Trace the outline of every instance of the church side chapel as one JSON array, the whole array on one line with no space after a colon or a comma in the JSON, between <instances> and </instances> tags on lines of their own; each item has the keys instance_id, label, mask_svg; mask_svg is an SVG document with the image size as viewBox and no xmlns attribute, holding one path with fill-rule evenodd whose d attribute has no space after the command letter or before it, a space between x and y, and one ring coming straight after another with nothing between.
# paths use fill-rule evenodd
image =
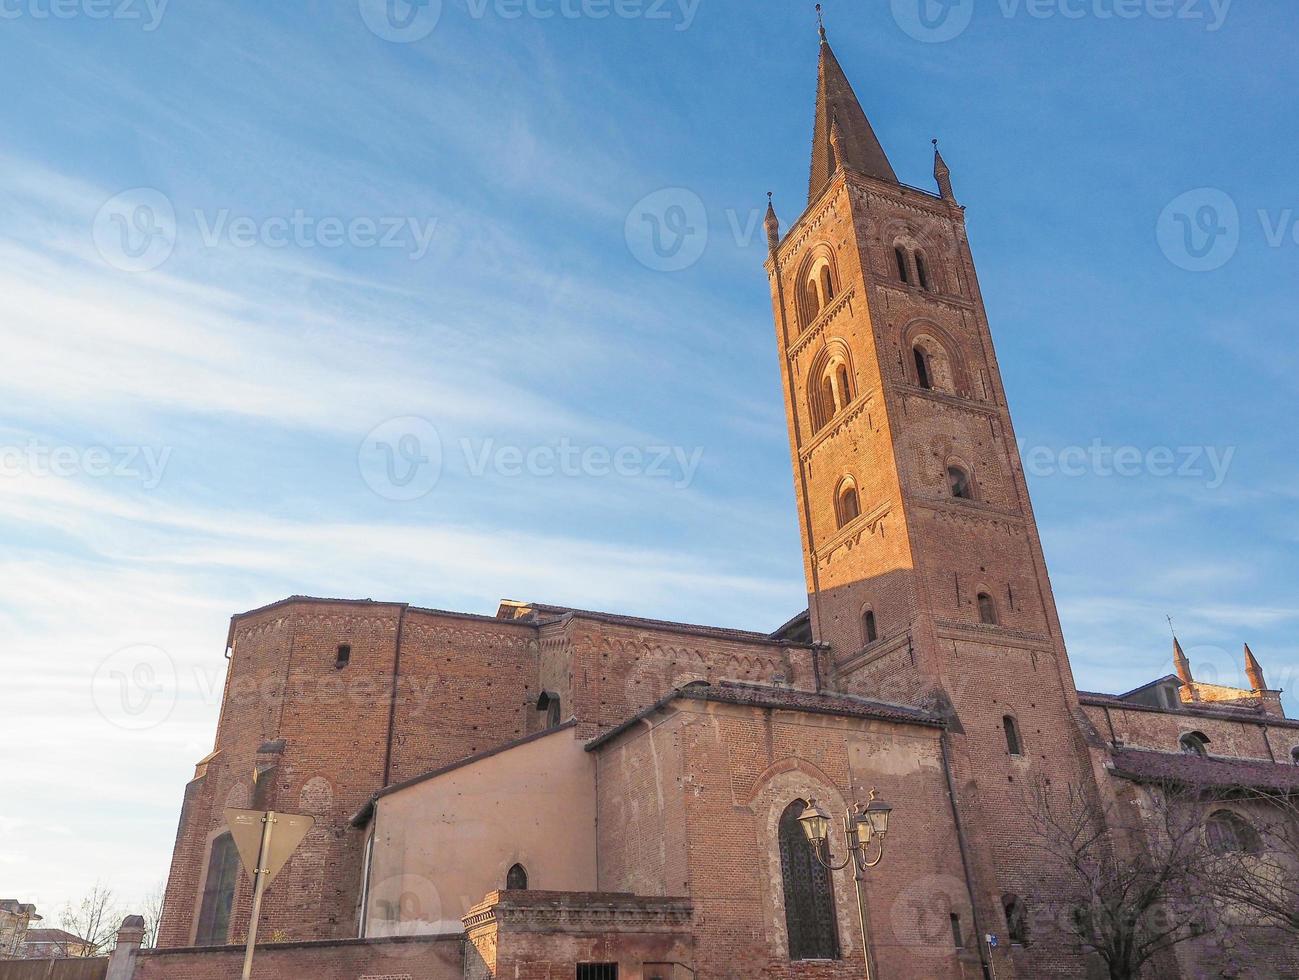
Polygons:
<instances>
[{"instance_id":1,"label":"church side chapel","mask_svg":"<svg viewBox=\"0 0 1299 980\"><path fill-rule=\"evenodd\" d=\"M1108 977L1101 957L1078 946L1076 924L1087 915L1067 870L1030 846L1033 806L1083 801L1086 821L1131 820L1143 836L1128 861L1163 845L1149 817L1176 791L1196 793L1196 831L1217 854L1260 853L1271 804L1299 794L1299 722L1287 719L1253 652L1244 650L1248 690L1201 683L1175 640L1175 673L1120 696L1076 690L952 172L935 148L933 192L900 182L822 28L807 208L786 228L768 207L769 275L809 606L772 634L670 622L530 602L504 601L491 617L393 603L295 596L233 617L227 642L230 664L215 744L185 789L157 951L140 955L137 977L216 977L250 922L251 892L225 828L227 806L311 814L317 823L265 897L260 930L288 943L265 963L266 976L489 978L926 978L958 980ZM1182 978L1299 976L1295 946L1247 917L1214 922L1150 960L1143 975ZM363 965L336 966L358 948L370 951Z\"/></svg>"}]
</instances>

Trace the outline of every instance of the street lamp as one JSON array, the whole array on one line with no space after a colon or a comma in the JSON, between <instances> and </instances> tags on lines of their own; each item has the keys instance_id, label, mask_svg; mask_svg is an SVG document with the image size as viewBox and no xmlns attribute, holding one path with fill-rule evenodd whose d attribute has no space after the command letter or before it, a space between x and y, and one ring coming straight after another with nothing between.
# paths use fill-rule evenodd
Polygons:
<instances>
[{"instance_id":1,"label":"street lamp","mask_svg":"<svg viewBox=\"0 0 1299 980\"><path fill-rule=\"evenodd\" d=\"M864 954L868 980L877 974L869 940L869 916L862 888L866 871L879 865L883 858L892 806L877 797L876 790L871 788L867 804L859 803L847 808L843 820L843 829L849 853L842 862L835 864L829 849L830 815L813 800L809 801L799 820L817 861L830 871L840 871L852 863L857 894Z\"/></svg>"}]
</instances>

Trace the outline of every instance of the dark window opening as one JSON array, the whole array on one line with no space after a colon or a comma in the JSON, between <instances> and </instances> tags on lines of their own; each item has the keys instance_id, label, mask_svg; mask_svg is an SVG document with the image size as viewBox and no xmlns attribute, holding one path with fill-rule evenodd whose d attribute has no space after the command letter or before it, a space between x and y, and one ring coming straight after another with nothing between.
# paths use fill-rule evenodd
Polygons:
<instances>
[{"instance_id":1,"label":"dark window opening","mask_svg":"<svg viewBox=\"0 0 1299 980\"><path fill-rule=\"evenodd\" d=\"M822 378L822 396L823 402L821 416L822 425L831 418L832 418L835 412L835 397L832 377L828 374Z\"/></svg>"},{"instance_id":2,"label":"dark window opening","mask_svg":"<svg viewBox=\"0 0 1299 980\"><path fill-rule=\"evenodd\" d=\"M973 499L973 494L969 475L963 468L952 466L947 470L951 495L955 498L968 500Z\"/></svg>"},{"instance_id":3,"label":"dark window opening","mask_svg":"<svg viewBox=\"0 0 1299 980\"><path fill-rule=\"evenodd\" d=\"M516 863L507 871L506 886L506 890L528 890L528 875L525 868L520 864Z\"/></svg>"},{"instance_id":4,"label":"dark window opening","mask_svg":"<svg viewBox=\"0 0 1299 980\"><path fill-rule=\"evenodd\" d=\"M876 640L878 636L876 618L875 613L871 610L866 610L863 614L863 634L865 643L870 643Z\"/></svg>"},{"instance_id":5,"label":"dark window opening","mask_svg":"<svg viewBox=\"0 0 1299 980\"><path fill-rule=\"evenodd\" d=\"M790 960L839 959L837 926L830 874L815 855L799 820L806 806L805 801L796 800L786 808L779 822L779 843Z\"/></svg>"},{"instance_id":6,"label":"dark window opening","mask_svg":"<svg viewBox=\"0 0 1299 980\"><path fill-rule=\"evenodd\" d=\"M926 262L923 253L917 251L914 255L919 285L927 291L931 290L929 275Z\"/></svg>"},{"instance_id":7,"label":"dark window opening","mask_svg":"<svg viewBox=\"0 0 1299 980\"><path fill-rule=\"evenodd\" d=\"M847 407L852 402L852 390L847 366L840 363L837 373L840 400L839 409Z\"/></svg>"},{"instance_id":8,"label":"dark window opening","mask_svg":"<svg viewBox=\"0 0 1299 980\"><path fill-rule=\"evenodd\" d=\"M910 283L909 268L906 253L902 247L895 247L895 256L900 280L904 283Z\"/></svg>"},{"instance_id":9,"label":"dark window opening","mask_svg":"<svg viewBox=\"0 0 1299 980\"><path fill-rule=\"evenodd\" d=\"M860 515L860 502L856 487L848 486L841 491L839 499L839 523L842 528Z\"/></svg>"},{"instance_id":10,"label":"dark window opening","mask_svg":"<svg viewBox=\"0 0 1299 980\"><path fill-rule=\"evenodd\" d=\"M929 370L927 357L923 349L917 346L913 350L914 360L916 371L917 384L921 387L927 389L932 389L932 383Z\"/></svg>"},{"instance_id":11,"label":"dark window opening","mask_svg":"<svg viewBox=\"0 0 1299 980\"><path fill-rule=\"evenodd\" d=\"M576 980L618 980L618 963L577 963L576 968Z\"/></svg>"},{"instance_id":12,"label":"dark window opening","mask_svg":"<svg viewBox=\"0 0 1299 980\"><path fill-rule=\"evenodd\" d=\"M815 280L809 280L806 286L809 315L809 322L815 319L819 315L821 308L821 304L820 295Z\"/></svg>"},{"instance_id":13,"label":"dark window opening","mask_svg":"<svg viewBox=\"0 0 1299 980\"><path fill-rule=\"evenodd\" d=\"M831 271L828 265L821 268L821 289L823 296L823 302L828 305L834 297L835 293Z\"/></svg>"},{"instance_id":14,"label":"dark window opening","mask_svg":"<svg viewBox=\"0 0 1299 980\"><path fill-rule=\"evenodd\" d=\"M1181 736L1179 740L1179 746L1182 753L1204 757L1208 754L1207 749L1208 737L1199 732L1190 732Z\"/></svg>"},{"instance_id":15,"label":"dark window opening","mask_svg":"<svg viewBox=\"0 0 1299 980\"><path fill-rule=\"evenodd\" d=\"M949 914L953 941L955 949L964 949L964 940L960 914L954 913Z\"/></svg>"},{"instance_id":16,"label":"dark window opening","mask_svg":"<svg viewBox=\"0 0 1299 980\"><path fill-rule=\"evenodd\" d=\"M1291 759L1293 764L1299 765L1299 746L1291 748Z\"/></svg>"},{"instance_id":17,"label":"dark window opening","mask_svg":"<svg viewBox=\"0 0 1299 980\"><path fill-rule=\"evenodd\" d=\"M558 727L562 722L561 698L556 694L548 691L543 691L536 703L537 710L546 713L546 729Z\"/></svg>"},{"instance_id":18,"label":"dark window opening","mask_svg":"<svg viewBox=\"0 0 1299 980\"><path fill-rule=\"evenodd\" d=\"M1016 720L1012 716L1006 715L1002 720L1007 749L1009 754L1017 756L1023 755L1023 748L1022 741Z\"/></svg>"},{"instance_id":19,"label":"dark window opening","mask_svg":"<svg viewBox=\"0 0 1299 980\"><path fill-rule=\"evenodd\" d=\"M996 608L991 596L986 593L978 593L977 600L980 623L987 625L996 625L998 621L997 617Z\"/></svg>"},{"instance_id":20,"label":"dark window opening","mask_svg":"<svg viewBox=\"0 0 1299 980\"><path fill-rule=\"evenodd\" d=\"M1027 911L1025 904L1018 896L1011 894L1003 896L1003 908L1007 922L1010 941L1013 945L1028 946Z\"/></svg>"},{"instance_id":21,"label":"dark window opening","mask_svg":"<svg viewBox=\"0 0 1299 980\"><path fill-rule=\"evenodd\" d=\"M225 833L215 839L211 848L207 877L205 881L195 944L201 946L223 945L227 942L230 916L239 867L239 857L232 835Z\"/></svg>"},{"instance_id":22,"label":"dark window opening","mask_svg":"<svg viewBox=\"0 0 1299 980\"><path fill-rule=\"evenodd\" d=\"M340 644L337 648L335 666L336 669L342 669L350 664L351 648L349 644Z\"/></svg>"},{"instance_id":23,"label":"dark window opening","mask_svg":"<svg viewBox=\"0 0 1299 980\"><path fill-rule=\"evenodd\" d=\"M1205 832L1206 840L1212 852L1219 855L1234 853L1259 854L1262 849L1262 843L1258 833L1252 825L1238 814L1226 809L1214 812L1206 821Z\"/></svg>"}]
</instances>

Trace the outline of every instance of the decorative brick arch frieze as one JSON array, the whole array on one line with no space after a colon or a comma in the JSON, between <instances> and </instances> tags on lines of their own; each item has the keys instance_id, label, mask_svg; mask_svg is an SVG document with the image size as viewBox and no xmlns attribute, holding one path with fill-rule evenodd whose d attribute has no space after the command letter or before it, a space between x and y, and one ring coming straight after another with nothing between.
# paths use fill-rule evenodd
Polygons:
<instances>
[{"instance_id":1,"label":"decorative brick arch frieze","mask_svg":"<svg viewBox=\"0 0 1299 980\"><path fill-rule=\"evenodd\" d=\"M828 774L806 760L791 757L775 763L757 778L744 803L753 816L757 848L759 885L764 897L762 907L768 911L767 936L768 954L777 962L788 962L788 941L783 880L779 842L779 825L782 814L794 800L814 800L834 817L844 812L847 805L842 791ZM861 936L857 913L855 882L850 869L831 873L841 959L850 960L861 951ZM835 857L843 859L842 833L836 820L834 837L837 847Z\"/></svg>"}]
</instances>

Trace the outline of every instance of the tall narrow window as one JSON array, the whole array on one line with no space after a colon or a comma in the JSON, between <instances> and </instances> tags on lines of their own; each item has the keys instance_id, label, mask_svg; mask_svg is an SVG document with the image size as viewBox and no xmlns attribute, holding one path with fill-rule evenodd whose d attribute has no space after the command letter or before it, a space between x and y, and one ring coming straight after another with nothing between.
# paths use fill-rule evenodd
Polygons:
<instances>
[{"instance_id":1,"label":"tall narrow window","mask_svg":"<svg viewBox=\"0 0 1299 980\"><path fill-rule=\"evenodd\" d=\"M920 286L927 291L931 290L930 279L926 261L923 253L917 250L914 254L918 281Z\"/></svg>"},{"instance_id":2,"label":"tall narrow window","mask_svg":"<svg viewBox=\"0 0 1299 980\"><path fill-rule=\"evenodd\" d=\"M838 937L831 880L828 872L818 859L799 822L807 803L797 799L786 808L779 822L779 841L790 960L837 959L839 955Z\"/></svg>"},{"instance_id":3,"label":"tall narrow window","mask_svg":"<svg viewBox=\"0 0 1299 980\"><path fill-rule=\"evenodd\" d=\"M846 365L841 363L837 369L837 376L839 399L838 408L841 410L851 403L853 397L851 383L847 367Z\"/></svg>"},{"instance_id":4,"label":"tall narrow window","mask_svg":"<svg viewBox=\"0 0 1299 980\"><path fill-rule=\"evenodd\" d=\"M808 309L808 321L809 323L819 315L821 308L820 294L815 280L809 280L806 285L806 289Z\"/></svg>"},{"instance_id":5,"label":"tall narrow window","mask_svg":"<svg viewBox=\"0 0 1299 980\"><path fill-rule=\"evenodd\" d=\"M516 863L507 871L506 886L506 890L528 890L528 875L525 868L520 864Z\"/></svg>"},{"instance_id":6,"label":"tall narrow window","mask_svg":"<svg viewBox=\"0 0 1299 980\"><path fill-rule=\"evenodd\" d=\"M828 264L821 267L820 279L822 299L824 305L828 305L834 298L835 292L831 270Z\"/></svg>"},{"instance_id":7,"label":"tall narrow window","mask_svg":"<svg viewBox=\"0 0 1299 980\"><path fill-rule=\"evenodd\" d=\"M822 409L823 423L830 420L834 415L836 410L836 406L833 377L828 372L822 379L822 394L823 404Z\"/></svg>"},{"instance_id":8,"label":"tall narrow window","mask_svg":"<svg viewBox=\"0 0 1299 980\"><path fill-rule=\"evenodd\" d=\"M948 466L949 487L953 498L969 500L973 498L972 486L968 472L959 466Z\"/></svg>"},{"instance_id":9,"label":"tall narrow window","mask_svg":"<svg viewBox=\"0 0 1299 980\"><path fill-rule=\"evenodd\" d=\"M838 514L839 526L843 527L860 515L860 503L858 493L855 487L850 483L843 486L838 496Z\"/></svg>"},{"instance_id":10,"label":"tall narrow window","mask_svg":"<svg viewBox=\"0 0 1299 980\"><path fill-rule=\"evenodd\" d=\"M1007 750L1010 755L1019 756L1023 755L1023 745L1017 723L1013 716L1005 715L1002 720Z\"/></svg>"},{"instance_id":11,"label":"tall narrow window","mask_svg":"<svg viewBox=\"0 0 1299 980\"><path fill-rule=\"evenodd\" d=\"M1002 896L1003 908L1007 922L1009 938L1012 945L1028 945L1027 909L1022 899L1012 893Z\"/></svg>"},{"instance_id":12,"label":"tall narrow window","mask_svg":"<svg viewBox=\"0 0 1299 980\"><path fill-rule=\"evenodd\" d=\"M878 637L876 618L874 611L869 609L863 612L862 622L864 643L868 644L874 642Z\"/></svg>"},{"instance_id":13,"label":"tall narrow window","mask_svg":"<svg viewBox=\"0 0 1299 980\"><path fill-rule=\"evenodd\" d=\"M906 251L900 245L895 248L895 256L900 280L904 283L910 283L910 278L909 269Z\"/></svg>"},{"instance_id":14,"label":"tall narrow window","mask_svg":"<svg viewBox=\"0 0 1299 980\"><path fill-rule=\"evenodd\" d=\"M238 853L231 834L225 833L215 839L212 844L203 894L195 945L204 946L225 944L228 939L229 920L238 873L239 865Z\"/></svg>"},{"instance_id":15,"label":"tall narrow window","mask_svg":"<svg viewBox=\"0 0 1299 980\"><path fill-rule=\"evenodd\" d=\"M929 369L928 359L926 353L921 347L918 346L913 349L913 354L916 371L917 384L922 388L929 389L933 387Z\"/></svg>"},{"instance_id":16,"label":"tall narrow window","mask_svg":"<svg viewBox=\"0 0 1299 980\"><path fill-rule=\"evenodd\" d=\"M980 623L987 625L997 625L998 622L996 608L993 599L986 593L979 593L977 597L977 601Z\"/></svg>"},{"instance_id":17,"label":"tall narrow window","mask_svg":"<svg viewBox=\"0 0 1299 980\"><path fill-rule=\"evenodd\" d=\"M949 916L954 946L957 949L964 949L964 940L960 914L952 912Z\"/></svg>"},{"instance_id":18,"label":"tall narrow window","mask_svg":"<svg viewBox=\"0 0 1299 980\"><path fill-rule=\"evenodd\" d=\"M350 664L351 650L350 644L342 644L337 647L335 666L336 669L342 669Z\"/></svg>"}]
</instances>

